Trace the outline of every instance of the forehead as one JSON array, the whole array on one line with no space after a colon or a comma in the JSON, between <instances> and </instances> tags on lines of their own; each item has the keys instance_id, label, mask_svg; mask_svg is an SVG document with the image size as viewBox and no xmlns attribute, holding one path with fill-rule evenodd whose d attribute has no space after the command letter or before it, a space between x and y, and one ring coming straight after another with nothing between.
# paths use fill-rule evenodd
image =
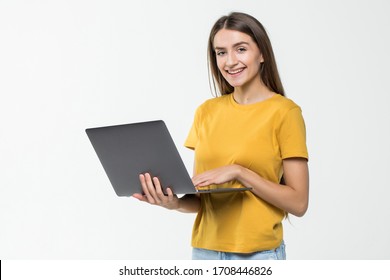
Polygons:
<instances>
[{"instance_id":1,"label":"forehead","mask_svg":"<svg viewBox=\"0 0 390 280\"><path fill-rule=\"evenodd\" d=\"M245 42L249 44L255 44L255 43L251 37L245 33L239 31L226 29L220 29L216 34L213 42L214 48L224 48L229 47L237 43L241 42Z\"/></svg>"}]
</instances>

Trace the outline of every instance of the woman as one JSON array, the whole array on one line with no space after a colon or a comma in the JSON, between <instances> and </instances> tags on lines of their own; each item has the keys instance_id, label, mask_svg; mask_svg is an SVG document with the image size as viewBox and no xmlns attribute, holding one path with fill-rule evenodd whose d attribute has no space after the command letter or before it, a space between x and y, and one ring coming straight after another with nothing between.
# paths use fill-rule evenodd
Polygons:
<instances>
[{"instance_id":1,"label":"woman","mask_svg":"<svg viewBox=\"0 0 390 280\"><path fill-rule=\"evenodd\" d=\"M252 187L251 191L228 193L189 195L179 198L167 187L167 196L163 194L158 178L153 178L148 174L140 174L140 180L145 195L137 194L133 196L142 201L183 212L197 212L192 239L193 259L285 259L282 222L288 213L298 216L304 215L308 206L308 156L305 139L305 127L300 108L292 101L284 97L284 92L277 69L270 41L262 25L252 16L242 13L231 13L230 15L221 17L212 28L208 45L208 55L210 70L220 96L206 101L196 111L194 122L184 146L195 150L194 176L192 181L196 187L218 185L218 187Z\"/></svg>"}]
</instances>

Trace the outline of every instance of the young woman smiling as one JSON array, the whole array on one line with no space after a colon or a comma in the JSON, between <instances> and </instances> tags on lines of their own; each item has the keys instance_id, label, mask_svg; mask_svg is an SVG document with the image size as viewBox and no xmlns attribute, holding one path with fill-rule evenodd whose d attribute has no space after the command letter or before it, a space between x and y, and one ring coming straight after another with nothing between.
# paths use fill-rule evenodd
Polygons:
<instances>
[{"instance_id":1,"label":"young woman smiling","mask_svg":"<svg viewBox=\"0 0 390 280\"><path fill-rule=\"evenodd\" d=\"M282 222L288 213L298 216L303 216L307 210L309 189L308 154L306 146L305 126L300 107L284 96L284 90L278 72L271 44L264 28L258 20L248 14L240 13L232 13L220 18L211 29L208 46L208 60L214 88L218 96L208 100L198 107L185 146L195 151L194 172L193 182L196 187L214 186L223 187L251 187L252 191L227 193L188 195L179 198L167 187L167 196L163 193L158 178L145 174L140 174L140 181L145 195L136 194L133 196L142 201L183 212L196 212L197 216L194 224L192 237L193 259L286 259Z\"/></svg>"}]
</instances>

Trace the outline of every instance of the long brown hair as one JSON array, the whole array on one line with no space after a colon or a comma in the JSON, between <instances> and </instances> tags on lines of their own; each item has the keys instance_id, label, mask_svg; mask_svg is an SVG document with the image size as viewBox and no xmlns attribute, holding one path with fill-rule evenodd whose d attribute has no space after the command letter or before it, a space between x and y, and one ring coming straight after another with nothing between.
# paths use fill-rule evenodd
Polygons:
<instances>
[{"instance_id":1,"label":"long brown hair","mask_svg":"<svg viewBox=\"0 0 390 280\"><path fill-rule=\"evenodd\" d=\"M208 55L209 75L209 79L212 80L214 91L217 95L224 95L232 93L234 89L223 77L218 68L216 60L216 55L213 44L214 38L218 31L225 29L243 32L251 37L258 47L263 57L264 61L261 65L259 71L260 78L265 85L272 91L284 96L284 91L278 71L270 40L263 26L256 18L244 13L233 12L227 16L223 16L217 20L211 30L208 42ZM212 79L210 79L210 74L212 75ZM216 84L218 88L217 91Z\"/></svg>"}]
</instances>

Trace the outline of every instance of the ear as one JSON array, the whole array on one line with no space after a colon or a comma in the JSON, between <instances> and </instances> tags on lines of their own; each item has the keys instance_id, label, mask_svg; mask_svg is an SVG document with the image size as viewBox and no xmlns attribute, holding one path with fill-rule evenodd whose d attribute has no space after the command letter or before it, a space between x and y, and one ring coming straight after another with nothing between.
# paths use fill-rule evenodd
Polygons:
<instances>
[{"instance_id":1,"label":"ear","mask_svg":"<svg viewBox=\"0 0 390 280\"><path fill-rule=\"evenodd\" d=\"M264 59L262 54L260 54L259 61L260 64L264 63Z\"/></svg>"}]
</instances>

